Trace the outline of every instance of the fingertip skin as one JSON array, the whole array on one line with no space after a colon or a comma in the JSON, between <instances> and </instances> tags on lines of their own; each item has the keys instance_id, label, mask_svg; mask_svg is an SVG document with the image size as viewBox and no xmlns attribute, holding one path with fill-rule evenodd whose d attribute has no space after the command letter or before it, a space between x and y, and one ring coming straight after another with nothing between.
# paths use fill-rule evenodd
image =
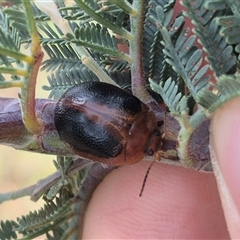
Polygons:
<instances>
[{"instance_id":1,"label":"fingertip skin","mask_svg":"<svg viewBox=\"0 0 240 240\"><path fill-rule=\"evenodd\" d=\"M210 142L212 150L212 163L218 184L220 194L224 211L230 234L233 239L240 239L240 190L239 186L240 180L240 120L240 113L239 109L240 103L240 97L239 97L232 100L227 103L221 108L216 111L212 118L211 125L211 140Z\"/></svg>"},{"instance_id":2,"label":"fingertip skin","mask_svg":"<svg viewBox=\"0 0 240 240\"><path fill-rule=\"evenodd\" d=\"M240 186L239 188L240 180L240 118L240 98L236 98L225 105L214 114L211 125L212 143L216 156L220 168L225 180L234 199L238 208L239 213L240 211Z\"/></svg>"},{"instance_id":3,"label":"fingertip skin","mask_svg":"<svg viewBox=\"0 0 240 240\"><path fill-rule=\"evenodd\" d=\"M142 197L139 196L145 174L150 163L143 161L134 165L121 167L108 175L98 187L94 194L86 212L83 239L190 239L230 239L227 230L215 181L213 174L206 173L202 173L192 170L160 163L155 163L149 174L145 188Z\"/></svg>"}]
</instances>

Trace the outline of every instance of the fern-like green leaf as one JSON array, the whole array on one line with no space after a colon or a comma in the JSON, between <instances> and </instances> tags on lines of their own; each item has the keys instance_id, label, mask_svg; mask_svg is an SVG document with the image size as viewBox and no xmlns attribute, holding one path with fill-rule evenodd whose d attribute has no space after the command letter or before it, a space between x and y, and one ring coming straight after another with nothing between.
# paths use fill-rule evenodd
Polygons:
<instances>
[{"instance_id":1,"label":"fern-like green leaf","mask_svg":"<svg viewBox=\"0 0 240 240\"><path fill-rule=\"evenodd\" d=\"M0 239L2 240L6 240L17 239L17 235L14 229L15 228L19 226L16 222L12 221L8 221L8 219L6 222L0 221Z\"/></svg>"},{"instance_id":2,"label":"fern-like green leaf","mask_svg":"<svg viewBox=\"0 0 240 240\"><path fill-rule=\"evenodd\" d=\"M49 21L50 19L51 18L44 13L38 8L36 6L33 2L32 4L32 8L34 16L35 21L38 22ZM61 4L60 2L59 4Z\"/></svg>"},{"instance_id":3,"label":"fern-like green leaf","mask_svg":"<svg viewBox=\"0 0 240 240\"><path fill-rule=\"evenodd\" d=\"M77 45L79 45L99 52L102 53L107 56L114 57L119 58L117 59L122 59L128 62L132 62L131 58L128 54L121 52L118 51L117 42L115 36L110 34L107 28L99 24L91 23L87 23L83 25L81 25L74 30L74 37L69 35L69 41Z\"/></svg>"},{"instance_id":4,"label":"fern-like green leaf","mask_svg":"<svg viewBox=\"0 0 240 240\"><path fill-rule=\"evenodd\" d=\"M63 222L69 220L64 217L64 215L69 211L71 204L72 206L72 201L70 200L63 202L56 198L56 203L53 202L53 201L46 204L39 211L31 212L27 215L20 218L18 218L18 221L19 225L13 229L13 230L23 234L25 238L32 239L39 236L61 224Z\"/></svg>"},{"instance_id":5,"label":"fern-like green leaf","mask_svg":"<svg viewBox=\"0 0 240 240\"><path fill-rule=\"evenodd\" d=\"M112 31L116 34L118 34L124 38L130 40L134 37L126 30L117 26L112 22L111 23L108 19L110 18L104 18L101 12L95 10L98 10L95 1L77 0L74 1L79 5L80 9L84 10L89 16L103 26Z\"/></svg>"},{"instance_id":6,"label":"fern-like green leaf","mask_svg":"<svg viewBox=\"0 0 240 240\"><path fill-rule=\"evenodd\" d=\"M73 5L69 6L63 6L59 8L59 12L60 12L62 17L67 20L71 21L75 21L78 20L85 21L83 20L89 21L90 19L88 15L76 5Z\"/></svg>"},{"instance_id":7,"label":"fern-like green leaf","mask_svg":"<svg viewBox=\"0 0 240 240\"><path fill-rule=\"evenodd\" d=\"M132 15L136 15L137 13L135 9L133 8L132 7L130 3L126 1L122 0L110 0L108 1L113 3L118 7L128 14Z\"/></svg>"},{"instance_id":8,"label":"fern-like green leaf","mask_svg":"<svg viewBox=\"0 0 240 240\"><path fill-rule=\"evenodd\" d=\"M47 22L49 23L43 23L38 25L38 27L41 31L40 32L40 36L43 42L46 41L50 42L50 40L53 41L57 41L55 40L59 39L63 40L62 37L63 34L59 28L52 24L53 23Z\"/></svg>"},{"instance_id":9,"label":"fern-like green leaf","mask_svg":"<svg viewBox=\"0 0 240 240\"><path fill-rule=\"evenodd\" d=\"M4 69L8 69L7 72L12 74L11 75L12 80L18 80L19 78L18 76L14 75L15 69L16 66L21 68L23 67L23 63L21 61L9 56L8 53L10 52L14 54L15 53L19 55L23 56L20 51L21 44L22 42L21 37L18 30L14 27L10 25L10 23L9 19L6 14L0 12L0 54L1 52L0 56L0 66L3 66L0 71L4 74Z\"/></svg>"},{"instance_id":10,"label":"fern-like green leaf","mask_svg":"<svg viewBox=\"0 0 240 240\"><path fill-rule=\"evenodd\" d=\"M164 101L164 102L167 106L172 114L176 115L180 115L182 111L188 112L187 104L187 100L185 96L181 96L183 95L178 91L178 88L175 82L170 77L165 83L161 82L159 85L154 82L154 81L150 79L150 85L152 89L156 92L160 94Z\"/></svg>"},{"instance_id":11,"label":"fern-like green leaf","mask_svg":"<svg viewBox=\"0 0 240 240\"><path fill-rule=\"evenodd\" d=\"M43 86L43 90L51 91L49 97L49 98L58 99L70 88L82 82L89 81L99 81L97 77L85 66L85 65L81 64L77 67L76 67L70 71L61 69L55 72L55 74L51 74L51 76L48 76L48 81L50 85L51 86Z\"/></svg>"},{"instance_id":12,"label":"fern-like green leaf","mask_svg":"<svg viewBox=\"0 0 240 240\"><path fill-rule=\"evenodd\" d=\"M163 47L160 43L162 39L161 34L155 23L152 19L151 16L157 17L157 15L161 15L161 11L164 12L169 5L173 1L169 0L150 0L148 3L148 11L147 11L144 25L143 38L143 63L144 69L147 75L152 79L156 81L160 81L161 71L163 67L164 61ZM156 7L160 6L163 8L157 14ZM172 71L173 76L169 71L166 80L169 76L176 77ZM169 19L165 22L170 22L171 16L169 13ZM178 29L172 28L173 32Z\"/></svg>"},{"instance_id":13,"label":"fern-like green leaf","mask_svg":"<svg viewBox=\"0 0 240 240\"><path fill-rule=\"evenodd\" d=\"M179 34L178 39L177 37L175 45L172 43L171 36L173 33L164 26L165 21L163 17L157 19L151 16L152 19L158 27L163 39L160 43L164 46L163 52L166 56L166 60L165 60L168 64L172 66L173 70L183 79L187 87L193 98L196 96L197 92L201 90L202 88L207 87L207 78L203 78L202 71L198 76L197 74L201 65L202 61L202 50L198 49L195 45L196 37L195 35L189 36L186 40L186 34L188 31L188 29L182 29L183 33ZM161 8L159 5L155 8ZM172 25L175 26L175 24ZM198 77L201 76L201 78Z\"/></svg>"},{"instance_id":14,"label":"fern-like green leaf","mask_svg":"<svg viewBox=\"0 0 240 240\"><path fill-rule=\"evenodd\" d=\"M239 13L240 15L240 5L238 1L228 1L226 5L226 1L220 0L216 3L217 2L210 2L206 3L206 7L211 10L216 10L227 9L231 10L226 12L228 13L224 16L221 16L217 18L216 19L216 23L221 27L220 34L225 40L226 42L227 43L231 45L235 45L235 51L240 54L240 41L238 35L239 30L240 32L240 23L239 25L240 18ZM240 59L240 57L238 54L238 59Z\"/></svg>"},{"instance_id":15,"label":"fern-like green leaf","mask_svg":"<svg viewBox=\"0 0 240 240\"><path fill-rule=\"evenodd\" d=\"M23 40L29 40L30 37L28 32L26 18L25 13L18 7L14 7L12 8L8 8L4 9L4 13L7 15L9 22L10 26L13 27L18 30L20 35Z\"/></svg>"},{"instance_id":16,"label":"fern-like green leaf","mask_svg":"<svg viewBox=\"0 0 240 240\"><path fill-rule=\"evenodd\" d=\"M218 79L217 84L218 85L214 85L217 93L214 93L214 92L207 89L204 89L198 93L197 97L197 101L205 108L207 109L209 114L211 114L212 113L222 105L228 101L238 96L240 96L240 74L236 74L232 76L223 75Z\"/></svg>"},{"instance_id":17,"label":"fern-like green leaf","mask_svg":"<svg viewBox=\"0 0 240 240\"><path fill-rule=\"evenodd\" d=\"M125 69L121 71L116 70L112 70L108 69L108 73L109 75L121 88L126 89L130 91L131 91L131 74L129 69Z\"/></svg>"},{"instance_id":18,"label":"fern-like green leaf","mask_svg":"<svg viewBox=\"0 0 240 240\"><path fill-rule=\"evenodd\" d=\"M214 71L217 76L224 74L230 73L234 68L236 61L236 56L234 56L232 46L227 45L227 44L222 36L220 31L221 29L217 24L215 17L225 15L226 9L222 10L222 5L219 5L220 8L212 9L208 10L205 8L210 2L206 0L201 1L197 1L183 0L182 2L184 6L189 10L185 12L184 11L184 15L190 18L197 27L194 31L200 39L205 51L209 54L207 59L211 65L211 67ZM219 4L216 2L215 7Z\"/></svg>"},{"instance_id":19,"label":"fern-like green leaf","mask_svg":"<svg viewBox=\"0 0 240 240\"><path fill-rule=\"evenodd\" d=\"M5 48L17 51L19 51L21 43L21 38L17 29L11 26L9 20L5 14L4 13L0 13L0 46L4 47Z\"/></svg>"},{"instance_id":20,"label":"fern-like green leaf","mask_svg":"<svg viewBox=\"0 0 240 240\"><path fill-rule=\"evenodd\" d=\"M70 70L80 66L81 62L80 57L70 44L68 44L65 40L59 39L60 40L50 41L43 41L43 47L46 52L50 58L50 59L45 60L42 64L42 66L41 70L49 71L53 71L59 69L59 68L63 69L67 69Z\"/></svg>"}]
</instances>

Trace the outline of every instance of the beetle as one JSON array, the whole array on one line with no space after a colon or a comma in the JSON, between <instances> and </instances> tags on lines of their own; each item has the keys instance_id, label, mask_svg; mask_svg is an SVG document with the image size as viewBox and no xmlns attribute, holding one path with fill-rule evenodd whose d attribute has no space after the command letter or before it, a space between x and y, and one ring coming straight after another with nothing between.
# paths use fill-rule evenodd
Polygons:
<instances>
[{"instance_id":1,"label":"beetle","mask_svg":"<svg viewBox=\"0 0 240 240\"><path fill-rule=\"evenodd\" d=\"M157 148L161 142L161 136L156 116L148 107L136 97L126 91L108 83L98 82L84 82L66 91L57 103L55 110L55 126L61 140L70 147L73 152L78 155L89 159L110 165L120 166L126 164L133 164L141 161L146 154L153 155Z\"/></svg>"}]
</instances>

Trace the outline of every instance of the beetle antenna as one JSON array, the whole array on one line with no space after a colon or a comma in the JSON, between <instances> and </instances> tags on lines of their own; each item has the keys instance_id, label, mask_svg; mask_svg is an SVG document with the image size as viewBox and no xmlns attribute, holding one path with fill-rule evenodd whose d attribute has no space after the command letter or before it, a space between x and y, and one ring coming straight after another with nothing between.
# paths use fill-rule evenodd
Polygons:
<instances>
[{"instance_id":1,"label":"beetle antenna","mask_svg":"<svg viewBox=\"0 0 240 240\"><path fill-rule=\"evenodd\" d=\"M160 152L156 152L155 157L155 159L151 162L150 166L149 166L144 178L141 190L139 196L140 197L142 196L146 183L150 170L155 162L159 159L160 161L161 159L161 157ZM158 127L162 126L163 124L163 128L164 130L162 135L161 138L164 138L165 137L166 127L166 114L165 112L164 119L165 120L162 120L158 121ZM156 136L159 136L161 132L157 131L155 133ZM150 150L151 153L151 154L148 155L152 155L152 153ZM152 150L154 154L154 151L151 149L149 149ZM166 107L165 110L166 112Z\"/></svg>"},{"instance_id":2,"label":"beetle antenna","mask_svg":"<svg viewBox=\"0 0 240 240\"><path fill-rule=\"evenodd\" d=\"M144 178L141 190L139 196L140 198L142 196L146 183L150 170L153 165L157 160L157 157L155 157L155 159L151 162L150 166L149 166Z\"/></svg>"}]
</instances>

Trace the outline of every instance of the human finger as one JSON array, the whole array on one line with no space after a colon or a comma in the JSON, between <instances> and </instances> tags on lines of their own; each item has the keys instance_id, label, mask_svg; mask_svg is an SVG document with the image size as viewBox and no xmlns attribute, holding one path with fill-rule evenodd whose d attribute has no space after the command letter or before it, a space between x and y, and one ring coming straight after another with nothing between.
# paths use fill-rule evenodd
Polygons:
<instances>
[{"instance_id":1,"label":"human finger","mask_svg":"<svg viewBox=\"0 0 240 240\"><path fill-rule=\"evenodd\" d=\"M141 162L131 166L124 166L114 171L107 176L97 189L94 194L86 212L83 239L98 239L172 239L176 238L191 239L229 239L228 235L215 180L213 174L196 172L196 171L179 167L158 163L154 164L150 172L142 197L139 197L141 187L144 176L149 165L149 162Z\"/></svg>"},{"instance_id":2,"label":"human finger","mask_svg":"<svg viewBox=\"0 0 240 240\"><path fill-rule=\"evenodd\" d=\"M240 113L239 109L240 103L240 98L236 98L225 105L215 113L212 120L211 129L211 155L213 167L217 181L223 207L230 235L232 239L240 239L240 169Z\"/></svg>"}]
</instances>

